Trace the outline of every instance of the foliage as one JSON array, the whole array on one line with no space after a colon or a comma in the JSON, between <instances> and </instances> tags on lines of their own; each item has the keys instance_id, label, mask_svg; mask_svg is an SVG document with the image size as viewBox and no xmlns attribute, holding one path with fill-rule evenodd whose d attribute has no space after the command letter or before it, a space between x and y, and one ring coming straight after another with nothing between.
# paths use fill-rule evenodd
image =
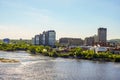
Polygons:
<instances>
[{"instance_id":1,"label":"foliage","mask_svg":"<svg viewBox=\"0 0 120 80\"><path fill-rule=\"evenodd\" d=\"M54 50L51 52L49 52L49 56L52 57L58 57L58 55L56 51Z\"/></svg>"},{"instance_id":2,"label":"foliage","mask_svg":"<svg viewBox=\"0 0 120 80\"><path fill-rule=\"evenodd\" d=\"M76 57L81 57L83 55L81 54L83 50L81 49L83 48L76 47L78 48L74 48L70 50L70 52L74 53L70 55L74 55Z\"/></svg>"},{"instance_id":3,"label":"foliage","mask_svg":"<svg viewBox=\"0 0 120 80\"><path fill-rule=\"evenodd\" d=\"M115 42L120 43L120 39L112 39L108 41L112 42Z\"/></svg>"},{"instance_id":4,"label":"foliage","mask_svg":"<svg viewBox=\"0 0 120 80\"><path fill-rule=\"evenodd\" d=\"M37 54L38 53L42 53L42 52L44 48L44 46L37 46L36 49Z\"/></svg>"},{"instance_id":5,"label":"foliage","mask_svg":"<svg viewBox=\"0 0 120 80\"><path fill-rule=\"evenodd\" d=\"M69 54L69 57L74 57L75 55L75 54L71 52L67 53Z\"/></svg>"},{"instance_id":6,"label":"foliage","mask_svg":"<svg viewBox=\"0 0 120 80\"><path fill-rule=\"evenodd\" d=\"M36 52L36 47L35 46L30 46L28 49L31 53L35 54Z\"/></svg>"},{"instance_id":7,"label":"foliage","mask_svg":"<svg viewBox=\"0 0 120 80\"><path fill-rule=\"evenodd\" d=\"M116 56L115 61L116 62L120 62L120 55L118 56Z\"/></svg>"},{"instance_id":8,"label":"foliage","mask_svg":"<svg viewBox=\"0 0 120 80\"><path fill-rule=\"evenodd\" d=\"M57 49L54 49L48 46L41 46L43 45L37 46L25 43L20 43L16 44L15 42L15 44L11 43L13 44L0 43L0 50L7 51L12 51L21 50L28 51L33 54L41 54L45 56L56 57L60 57L67 58L71 57L75 58L86 59L96 60L111 61L120 62L120 54L113 54L109 52L107 52L95 53L94 51L90 50L83 51L81 47L80 49L79 47L68 50L68 52L65 52L59 51L59 53L55 50Z\"/></svg>"},{"instance_id":9,"label":"foliage","mask_svg":"<svg viewBox=\"0 0 120 80\"><path fill-rule=\"evenodd\" d=\"M42 53L44 56L49 56L49 54L47 50L48 49L44 49L43 48Z\"/></svg>"},{"instance_id":10,"label":"foliage","mask_svg":"<svg viewBox=\"0 0 120 80\"><path fill-rule=\"evenodd\" d=\"M61 57L66 58L70 57L68 56L70 55L66 53L62 53L58 55Z\"/></svg>"}]
</instances>

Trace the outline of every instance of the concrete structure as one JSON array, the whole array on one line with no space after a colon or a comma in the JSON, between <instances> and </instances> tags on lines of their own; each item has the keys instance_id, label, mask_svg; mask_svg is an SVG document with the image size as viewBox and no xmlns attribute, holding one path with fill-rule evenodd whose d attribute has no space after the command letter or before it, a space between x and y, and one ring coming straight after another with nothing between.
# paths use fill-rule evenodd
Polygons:
<instances>
[{"instance_id":1,"label":"concrete structure","mask_svg":"<svg viewBox=\"0 0 120 80\"><path fill-rule=\"evenodd\" d=\"M40 45L40 35L35 35L35 45Z\"/></svg>"},{"instance_id":2,"label":"concrete structure","mask_svg":"<svg viewBox=\"0 0 120 80\"><path fill-rule=\"evenodd\" d=\"M108 50L107 47L96 47L95 50L96 53L102 52L106 52Z\"/></svg>"},{"instance_id":3,"label":"concrete structure","mask_svg":"<svg viewBox=\"0 0 120 80\"><path fill-rule=\"evenodd\" d=\"M45 41L46 37L45 39L45 34L46 36L45 30L42 35L42 44L45 45L46 44Z\"/></svg>"},{"instance_id":4,"label":"concrete structure","mask_svg":"<svg viewBox=\"0 0 120 80\"><path fill-rule=\"evenodd\" d=\"M94 43L98 42L98 36L96 35L92 36L94 37Z\"/></svg>"},{"instance_id":5,"label":"concrete structure","mask_svg":"<svg viewBox=\"0 0 120 80\"><path fill-rule=\"evenodd\" d=\"M53 30L48 30L50 31L46 31L45 39L46 45L54 47L55 46L56 38L56 32Z\"/></svg>"},{"instance_id":6,"label":"concrete structure","mask_svg":"<svg viewBox=\"0 0 120 80\"><path fill-rule=\"evenodd\" d=\"M118 45L117 43L117 48L119 48L120 50L120 42Z\"/></svg>"},{"instance_id":7,"label":"concrete structure","mask_svg":"<svg viewBox=\"0 0 120 80\"><path fill-rule=\"evenodd\" d=\"M56 32L54 30L51 30L47 31L46 32L44 31L43 33L39 35L35 35L34 39L33 37L32 40L32 44L37 45L41 45L48 46L55 47L56 37Z\"/></svg>"},{"instance_id":8,"label":"concrete structure","mask_svg":"<svg viewBox=\"0 0 120 80\"><path fill-rule=\"evenodd\" d=\"M101 43L106 43L107 41L107 29L105 28L99 28L98 31L98 42Z\"/></svg>"},{"instance_id":9,"label":"concrete structure","mask_svg":"<svg viewBox=\"0 0 120 80\"><path fill-rule=\"evenodd\" d=\"M91 46L93 46L95 41L94 42L94 37L87 37L86 39L85 37L84 44L84 45Z\"/></svg>"},{"instance_id":10,"label":"concrete structure","mask_svg":"<svg viewBox=\"0 0 120 80\"><path fill-rule=\"evenodd\" d=\"M64 46L79 46L83 45L83 40L80 38L61 38L60 40L59 38L59 43Z\"/></svg>"},{"instance_id":11,"label":"concrete structure","mask_svg":"<svg viewBox=\"0 0 120 80\"><path fill-rule=\"evenodd\" d=\"M5 38L4 40L3 38L3 42L7 44L11 43L10 42L10 39L9 38Z\"/></svg>"},{"instance_id":12,"label":"concrete structure","mask_svg":"<svg viewBox=\"0 0 120 80\"><path fill-rule=\"evenodd\" d=\"M35 38L32 38L32 43L34 46L35 42Z\"/></svg>"}]
</instances>

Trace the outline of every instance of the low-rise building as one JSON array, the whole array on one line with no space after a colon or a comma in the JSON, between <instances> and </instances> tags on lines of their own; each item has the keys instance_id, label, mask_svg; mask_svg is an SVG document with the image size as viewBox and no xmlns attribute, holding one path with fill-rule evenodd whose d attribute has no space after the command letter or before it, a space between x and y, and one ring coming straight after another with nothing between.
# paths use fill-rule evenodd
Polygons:
<instances>
[{"instance_id":1,"label":"low-rise building","mask_svg":"<svg viewBox=\"0 0 120 80\"><path fill-rule=\"evenodd\" d=\"M106 52L108 50L107 47L96 47L95 50L96 53L102 52Z\"/></svg>"},{"instance_id":2,"label":"low-rise building","mask_svg":"<svg viewBox=\"0 0 120 80\"><path fill-rule=\"evenodd\" d=\"M95 45L94 44L94 37L86 37L84 41L84 45L91 46Z\"/></svg>"},{"instance_id":3,"label":"low-rise building","mask_svg":"<svg viewBox=\"0 0 120 80\"><path fill-rule=\"evenodd\" d=\"M79 46L83 45L83 40L80 38L60 38L59 41L60 44L64 46Z\"/></svg>"},{"instance_id":4,"label":"low-rise building","mask_svg":"<svg viewBox=\"0 0 120 80\"><path fill-rule=\"evenodd\" d=\"M10 42L10 39L9 38L5 38L4 40L3 38L3 42L7 44L11 43Z\"/></svg>"},{"instance_id":5,"label":"low-rise building","mask_svg":"<svg viewBox=\"0 0 120 80\"><path fill-rule=\"evenodd\" d=\"M112 48L110 51L111 53L116 54L120 54L120 48Z\"/></svg>"}]
</instances>

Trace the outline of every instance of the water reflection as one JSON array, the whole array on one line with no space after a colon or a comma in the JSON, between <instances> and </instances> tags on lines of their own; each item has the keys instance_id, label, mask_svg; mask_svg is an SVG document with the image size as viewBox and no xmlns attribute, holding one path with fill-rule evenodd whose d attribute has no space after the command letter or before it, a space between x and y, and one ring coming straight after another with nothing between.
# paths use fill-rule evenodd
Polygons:
<instances>
[{"instance_id":1,"label":"water reflection","mask_svg":"<svg viewBox=\"0 0 120 80\"><path fill-rule=\"evenodd\" d=\"M90 61L86 60L81 60L69 59L57 58L53 58L36 55L31 55L24 52L0 52L0 57L9 58L18 59L22 62L18 63L0 63L0 80L119 80L120 78L119 73L120 75L120 65L119 63L105 62Z\"/></svg>"}]
</instances>

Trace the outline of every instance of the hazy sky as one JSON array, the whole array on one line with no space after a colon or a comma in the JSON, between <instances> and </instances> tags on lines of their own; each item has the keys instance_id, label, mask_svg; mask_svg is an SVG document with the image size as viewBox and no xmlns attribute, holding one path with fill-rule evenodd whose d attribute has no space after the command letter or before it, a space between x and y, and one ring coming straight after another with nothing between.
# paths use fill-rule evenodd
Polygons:
<instances>
[{"instance_id":1,"label":"hazy sky","mask_svg":"<svg viewBox=\"0 0 120 80\"><path fill-rule=\"evenodd\" d=\"M17 39L21 38L26 39L30 39L36 34L42 33L43 31L50 30L55 30L57 34L57 39L61 38L62 37L72 37L85 39L83 38L87 37L92 36L95 34L97 34L97 30L99 27L103 27L107 28L108 33L108 39L116 38L120 38L120 0L0 0L0 39L6 38L7 37L11 39Z\"/></svg>"}]
</instances>

